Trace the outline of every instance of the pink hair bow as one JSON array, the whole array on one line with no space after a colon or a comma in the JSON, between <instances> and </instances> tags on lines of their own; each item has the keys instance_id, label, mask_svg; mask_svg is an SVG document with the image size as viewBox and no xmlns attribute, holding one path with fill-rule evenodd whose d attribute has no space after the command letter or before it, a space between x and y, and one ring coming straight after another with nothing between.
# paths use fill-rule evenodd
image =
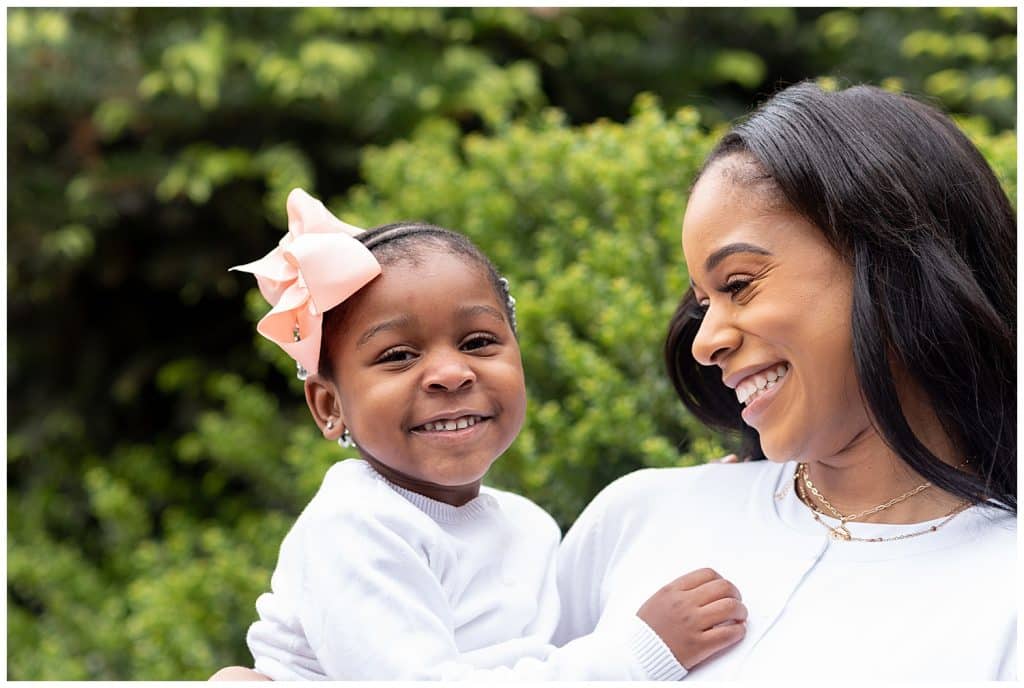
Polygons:
<instances>
[{"instance_id":1,"label":"pink hair bow","mask_svg":"<svg viewBox=\"0 0 1024 688\"><path fill-rule=\"evenodd\" d=\"M370 251L354 237L363 231L338 219L322 203L297 187L291 191L287 200L288 232L274 249L257 261L229 269L254 273L261 293L273 307L258 323L257 331L280 346L304 369L315 373L318 369L323 313L344 301L381 273L381 267Z\"/></svg>"}]
</instances>

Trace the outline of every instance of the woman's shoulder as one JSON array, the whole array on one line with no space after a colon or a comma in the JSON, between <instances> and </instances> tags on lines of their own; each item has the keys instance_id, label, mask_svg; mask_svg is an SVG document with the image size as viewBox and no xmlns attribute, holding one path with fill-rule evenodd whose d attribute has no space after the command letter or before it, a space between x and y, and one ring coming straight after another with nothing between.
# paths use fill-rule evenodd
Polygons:
<instances>
[{"instance_id":1,"label":"woman's shoulder","mask_svg":"<svg viewBox=\"0 0 1024 688\"><path fill-rule=\"evenodd\" d=\"M977 546L1002 554L1010 553L1014 557L1017 537L1017 517L1015 513L989 505L974 507L967 512L963 520L965 531L969 534L969 538Z\"/></svg>"},{"instance_id":2,"label":"woman's shoulder","mask_svg":"<svg viewBox=\"0 0 1024 688\"><path fill-rule=\"evenodd\" d=\"M682 523L707 523L709 518L719 525L731 519L747 505L760 501L768 501L787 465L766 461L733 464L711 463L685 467L666 467L641 469L625 475L610 483L587 506L570 529L563 544L567 561L583 551L604 551L615 542L638 542L640 533L645 533L647 538L655 537L666 529L676 531Z\"/></svg>"},{"instance_id":3,"label":"woman's shoulder","mask_svg":"<svg viewBox=\"0 0 1024 688\"><path fill-rule=\"evenodd\" d=\"M581 532L604 523L601 528L619 531L652 523L680 522L687 519L706 517L708 513L723 514L734 513L736 505L756 504L776 490L780 474L789 465L766 461L728 464L714 462L695 466L646 468L622 476L605 487L591 502L580 516L574 528Z\"/></svg>"},{"instance_id":4,"label":"woman's shoulder","mask_svg":"<svg viewBox=\"0 0 1024 688\"><path fill-rule=\"evenodd\" d=\"M595 499L611 505L620 504L637 504L639 500L656 500L666 497L677 500L684 493L688 499L713 500L717 502L724 498L745 497L765 489L772 489L785 465L765 460L726 464L715 462L682 467L644 468L625 475L610 483Z\"/></svg>"}]
</instances>

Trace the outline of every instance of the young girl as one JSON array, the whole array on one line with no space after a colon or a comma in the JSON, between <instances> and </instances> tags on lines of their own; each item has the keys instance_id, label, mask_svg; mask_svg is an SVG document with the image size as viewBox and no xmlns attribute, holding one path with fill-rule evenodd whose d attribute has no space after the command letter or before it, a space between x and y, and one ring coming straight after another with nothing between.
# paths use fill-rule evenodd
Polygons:
<instances>
[{"instance_id":1,"label":"young girl","mask_svg":"<svg viewBox=\"0 0 1024 688\"><path fill-rule=\"evenodd\" d=\"M555 561L560 532L552 517L523 497L480 485L485 472L516 438L525 417L526 392L515 328L514 299L490 262L465 237L435 226L413 223L389 224L365 233L338 220L319 202L297 188L288 198L289 233L267 257L236 269L255 273L263 295L275 306L257 328L296 359L312 416L325 437L358 448L362 459L336 463L283 542L269 592L257 599L259 618L247 633L257 672L274 679L461 679L465 678L676 679L707 656L741 639L746 613L734 588L712 571L700 570L669 583L639 610L559 649L550 644L560 618ZM219 671L215 678L258 679L250 670L235 668Z\"/></svg>"}]
</instances>

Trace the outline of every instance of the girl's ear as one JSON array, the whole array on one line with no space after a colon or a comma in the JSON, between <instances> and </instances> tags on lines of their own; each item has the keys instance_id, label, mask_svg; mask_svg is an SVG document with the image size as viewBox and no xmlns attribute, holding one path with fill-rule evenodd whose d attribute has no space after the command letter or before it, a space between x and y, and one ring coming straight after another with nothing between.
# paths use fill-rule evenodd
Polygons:
<instances>
[{"instance_id":1,"label":"girl's ear","mask_svg":"<svg viewBox=\"0 0 1024 688\"><path fill-rule=\"evenodd\" d=\"M323 379L318 375L310 374L305 381L304 390L307 403L314 420L326 439L337 440L341 435L344 429L343 411L341 407L339 395L333 381Z\"/></svg>"}]
</instances>

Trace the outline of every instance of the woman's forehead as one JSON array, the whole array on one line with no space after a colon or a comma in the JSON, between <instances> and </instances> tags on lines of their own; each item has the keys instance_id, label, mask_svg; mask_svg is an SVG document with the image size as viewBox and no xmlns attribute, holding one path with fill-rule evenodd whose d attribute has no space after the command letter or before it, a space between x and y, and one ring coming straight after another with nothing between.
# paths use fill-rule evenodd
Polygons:
<instances>
[{"instance_id":1,"label":"woman's forehead","mask_svg":"<svg viewBox=\"0 0 1024 688\"><path fill-rule=\"evenodd\" d=\"M688 200L682 230L684 252L690 244L691 249L704 248L719 241L728 241L728 235L738 232L742 234L752 229L756 230L757 220L770 208L760 200L761 193L752 189L726 172L726 168L716 165L707 170L695 186Z\"/></svg>"}]
</instances>

